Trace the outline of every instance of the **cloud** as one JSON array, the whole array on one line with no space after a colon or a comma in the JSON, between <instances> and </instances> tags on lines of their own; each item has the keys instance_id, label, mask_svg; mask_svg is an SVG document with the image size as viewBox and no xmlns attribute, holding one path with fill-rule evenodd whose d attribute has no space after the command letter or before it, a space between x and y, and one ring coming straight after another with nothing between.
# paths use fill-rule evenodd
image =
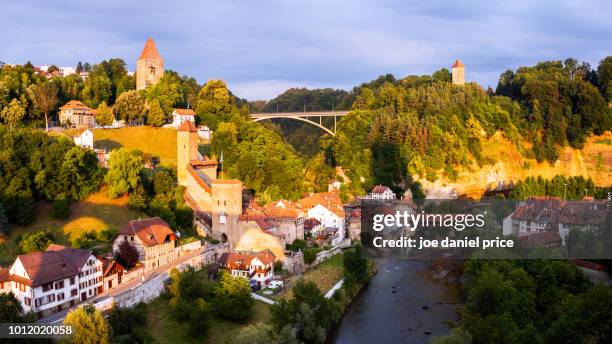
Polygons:
<instances>
[{"instance_id":1,"label":"cloud","mask_svg":"<svg viewBox=\"0 0 612 344\"><path fill-rule=\"evenodd\" d=\"M452 63L458 57L465 61L467 78L485 86L496 85L499 74L508 69L545 60L572 57L595 64L609 53L612 30L609 20L612 5L606 0L583 2L574 0L493 2L483 0L461 1L344 0L338 1L174 1L127 1L109 0L95 4L76 0L51 2L7 0L0 3L0 11L3 15L3 36L0 61L22 63L29 60L36 64L74 65L79 60L93 63L113 57L124 58L131 70L147 36L154 36L167 68L195 77L200 83L212 78L222 78L242 97L271 98L290 86L348 88L390 72L400 77L412 74L429 74Z\"/></svg>"}]
</instances>

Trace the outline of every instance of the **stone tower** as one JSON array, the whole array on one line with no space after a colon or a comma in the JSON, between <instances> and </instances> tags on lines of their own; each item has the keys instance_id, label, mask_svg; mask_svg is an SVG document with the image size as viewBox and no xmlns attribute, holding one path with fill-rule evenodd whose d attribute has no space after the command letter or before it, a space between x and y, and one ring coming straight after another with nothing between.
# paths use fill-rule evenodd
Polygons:
<instances>
[{"instance_id":1,"label":"stone tower","mask_svg":"<svg viewBox=\"0 0 612 344\"><path fill-rule=\"evenodd\" d=\"M465 81L465 65L459 60L461 59L457 59L452 66L452 83L456 85L464 85Z\"/></svg>"},{"instance_id":2,"label":"stone tower","mask_svg":"<svg viewBox=\"0 0 612 344\"><path fill-rule=\"evenodd\" d=\"M136 74L136 86L137 90L141 90L147 88L148 86L156 84L164 73L164 69L163 60L156 47L155 43L152 38L149 37L146 42L140 56L137 61Z\"/></svg>"},{"instance_id":3,"label":"stone tower","mask_svg":"<svg viewBox=\"0 0 612 344\"><path fill-rule=\"evenodd\" d=\"M177 131L177 177L179 185L187 186L187 176L188 172L187 167L192 160L198 160L198 147L197 130L193 124L189 121L184 121Z\"/></svg>"}]
</instances>

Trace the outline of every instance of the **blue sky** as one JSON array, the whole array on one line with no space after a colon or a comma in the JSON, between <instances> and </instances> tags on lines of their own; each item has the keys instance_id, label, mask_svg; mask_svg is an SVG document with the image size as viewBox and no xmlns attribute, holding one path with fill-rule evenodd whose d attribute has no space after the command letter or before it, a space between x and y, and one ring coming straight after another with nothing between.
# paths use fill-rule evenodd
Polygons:
<instances>
[{"instance_id":1,"label":"blue sky","mask_svg":"<svg viewBox=\"0 0 612 344\"><path fill-rule=\"evenodd\" d=\"M466 80L495 87L499 74L508 69L541 61L571 57L596 65L604 57L612 54L612 0L570 1L498 1L397 1L391 0L309 1L277 0L169 1L52 1L4 0L0 3L0 62L21 63L29 60L36 64L74 65L79 60L93 63L113 57L123 58L131 71L147 37L153 36L168 68L194 77L201 83L212 78L224 78L236 95L250 100L271 98L290 87L327 87L347 89L386 73L401 77L412 74L430 74L441 67L448 67L459 56L466 65Z\"/></svg>"}]
</instances>

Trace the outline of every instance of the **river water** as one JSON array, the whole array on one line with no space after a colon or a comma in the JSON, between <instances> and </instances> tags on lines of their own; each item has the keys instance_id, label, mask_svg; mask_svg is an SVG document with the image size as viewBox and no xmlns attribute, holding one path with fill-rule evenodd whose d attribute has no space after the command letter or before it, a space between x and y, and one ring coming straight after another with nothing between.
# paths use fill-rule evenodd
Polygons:
<instances>
[{"instance_id":1,"label":"river water","mask_svg":"<svg viewBox=\"0 0 612 344\"><path fill-rule=\"evenodd\" d=\"M350 305L339 326L329 339L330 343L350 344L361 343L374 343L378 344L395 343L421 344L429 342L432 337L449 333L451 329L443 322L458 320L455 308L460 299L460 292L456 284L449 284L432 280L428 271L430 262L392 258L375 260L379 271Z\"/></svg>"}]
</instances>

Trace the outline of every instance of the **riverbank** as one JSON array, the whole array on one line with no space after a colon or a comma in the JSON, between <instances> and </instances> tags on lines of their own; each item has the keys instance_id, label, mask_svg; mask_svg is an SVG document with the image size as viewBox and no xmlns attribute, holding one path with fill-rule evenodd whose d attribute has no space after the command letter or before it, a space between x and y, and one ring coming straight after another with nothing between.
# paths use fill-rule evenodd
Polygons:
<instances>
[{"instance_id":1,"label":"riverbank","mask_svg":"<svg viewBox=\"0 0 612 344\"><path fill-rule=\"evenodd\" d=\"M328 338L328 343L411 343L418 344L427 343L435 336L449 334L450 330L446 324L458 319L455 307L462 300L458 282L444 282L431 277L430 269L431 265L427 262L394 258L375 259L378 272L373 277L347 306L340 324Z\"/></svg>"}]
</instances>

